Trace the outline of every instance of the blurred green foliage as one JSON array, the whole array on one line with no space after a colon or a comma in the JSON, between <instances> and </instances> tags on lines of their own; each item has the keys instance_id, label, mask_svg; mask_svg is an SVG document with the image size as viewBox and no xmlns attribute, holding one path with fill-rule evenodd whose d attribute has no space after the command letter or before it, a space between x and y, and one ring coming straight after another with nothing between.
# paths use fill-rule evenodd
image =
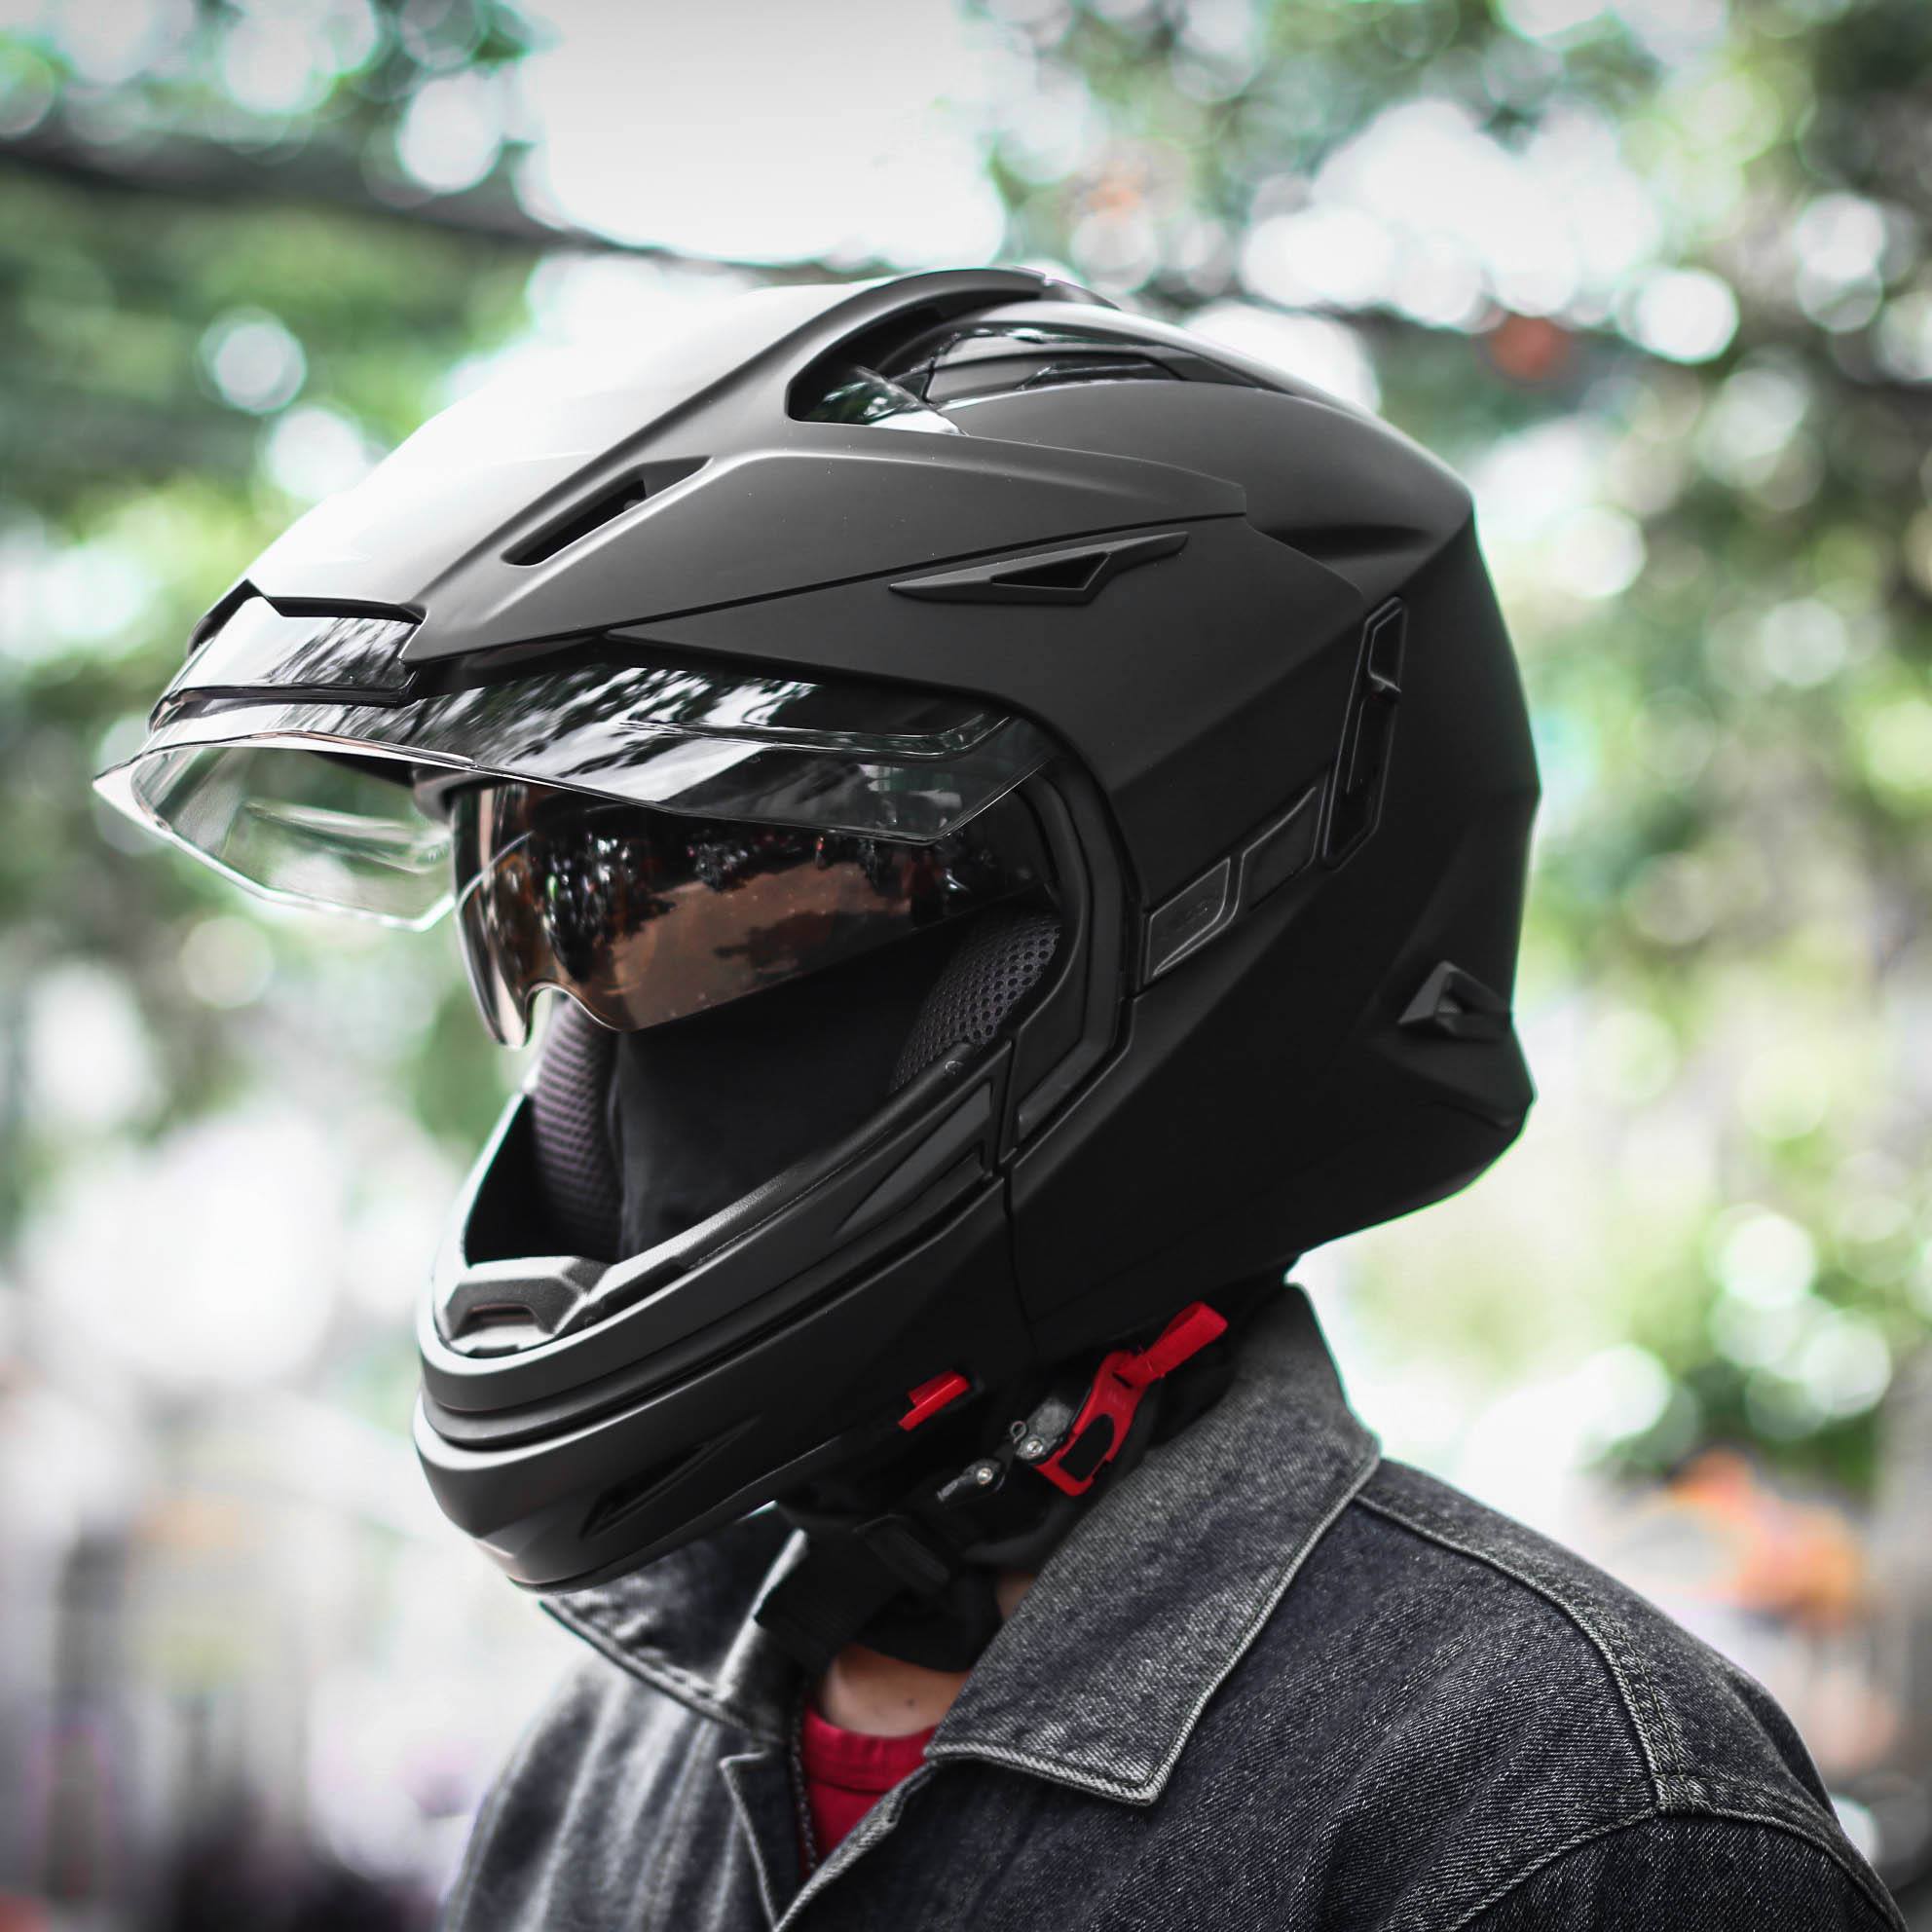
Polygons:
<instances>
[{"instance_id":1,"label":"blurred green foliage","mask_svg":"<svg viewBox=\"0 0 1932 1932\"><path fill-rule=\"evenodd\" d=\"M250 126L219 86L210 48L187 48L173 70L101 90L63 70L47 39L12 38L0 53L12 117L41 111L0 162L0 528L9 592L0 665L0 756L9 774L9 832L0 846L1 1007L17 1039L34 985L59 961L105 962L134 993L162 1067L138 1129L151 1133L233 1094L242 1040L228 1012L184 982L179 951L199 916L235 914L235 894L215 880L121 836L93 808L87 780L131 734L181 655L193 622L249 557L307 504L274 480L270 440L294 411L381 448L398 440L434 407L451 365L517 328L534 249L396 217L364 186L365 207L333 205L288 179L284 195L172 192L157 150L204 139L217 161L309 168L316 150L380 148L412 86L431 68L396 36L380 36L309 116ZM74 1150L40 1132L17 1079L0 1121L0 1245L14 1232L36 1184ZM475 1133L478 1053L447 1054L440 1027L395 1069L431 1119L458 1137ZM224 340L256 324L289 353L284 382L266 395L225 394L213 365ZM278 969L300 975L311 932L279 924L270 933ZM470 58L513 49L488 11L462 45ZM91 128L106 116L115 134L97 147L48 130ZM75 155L99 156L100 174L69 171ZM212 41L225 10L208 8L200 30Z\"/></svg>"},{"instance_id":2,"label":"blurred green foliage","mask_svg":"<svg viewBox=\"0 0 1932 1932\"><path fill-rule=\"evenodd\" d=\"M1604 298L1583 282L1542 316L1486 297L1449 328L1404 316L1402 272L1340 303L1369 346L1385 413L1477 482L1479 506L1526 666L1547 790L1521 988L1546 1096L1523 1151L1462 1202L1368 1241L1365 1291L1393 1349L1460 1365L1494 1388L1590 1343L1663 1367L1599 1445L1625 1467L1666 1467L1711 1439L1747 1439L1776 1460L1862 1485L1890 1364L1921 1346L1932 1311L1925 1248L1928 957L1922 930L1932 861L1921 832L1932 792L1932 518L1926 511L1932 281L1924 254L1932 212L1932 12L1908 0L1742 0L1732 7L1385 0L1384 5L1080 9L1050 55L1104 124L1100 166L1067 178L1023 151L998 155L1021 244L1116 277L1141 301L1183 314L1289 281L1264 246L1266 223L1340 196L1373 208L1372 169L1343 154L1388 109L1428 99L1506 153L1558 155L1565 129L1608 130L1601 159L1642 185L1652 258ZM1529 489L1564 490L1569 461L1587 466L1587 535L1615 552L1605 573L1551 556L1579 527L1496 528L1490 485L1514 462ZM1683 269L1731 293L1735 323L1717 342L1646 345L1645 283ZM1447 152L1414 143L1416 170Z\"/></svg>"},{"instance_id":3,"label":"blurred green foliage","mask_svg":"<svg viewBox=\"0 0 1932 1932\"><path fill-rule=\"evenodd\" d=\"M1525 657L1548 794L1520 1000L1544 1054L1545 1124L1469 1202L1365 1245L1365 1296L1406 1347L1498 1381L1583 1346L1635 1345L1663 1376L1604 1436L1603 1453L1642 1468L1729 1436L1856 1484L1889 1370L1932 1321L1926 1255L1932 976L1921 920L1932 866L1920 830L1932 796L1932 526L1924 469L1932 439L1932 9L1912 0L1333 0L1251 7L1225 0L1016 0L972 16L1031 80L983 130L1016 258L1052 260L1162 314L1310 315L1346 327L1391 419L1477 480L1493 555ZM225 887L107 829L86 791L167 676L193 620L330 469L392 443L445 397L448 371L524 330L533 271L586 247L521 203L516 117L471 186L432 193L399 160L398 134L420 91L459 68L511 69L537 31L488 0L314 9L326 58L277 106L233 84L248 10L205 4L144 62L102 78L52 30L0 38L0 760L9 809L0 871L0 1262L64 1169L310 1064L352 1063L459 1152L473 1146L504 1082L443 948L356 940L239 908ZM1548 160L1637 236L1621 265L1545 291L1546 260L1415 280L1415 237L1367 233L1360 186L1466 152L1474 201ZM154 1071L124 1107L75 1122L35 1103L36 1001L79 966L131 998ZM1352 192L1362 271L1303 287L1289 239ZM1436 116L1349 172L1344 161L1387 114L1422 102ZM1484 243L1508 256L1508 205L1495 204Z\"/></svg>"}]
</instances>

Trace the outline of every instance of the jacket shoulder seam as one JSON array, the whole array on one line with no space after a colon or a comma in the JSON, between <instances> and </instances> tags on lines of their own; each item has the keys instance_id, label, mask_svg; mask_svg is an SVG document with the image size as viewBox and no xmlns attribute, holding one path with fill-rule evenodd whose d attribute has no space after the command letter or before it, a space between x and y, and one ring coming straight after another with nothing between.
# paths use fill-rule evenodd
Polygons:
<instances>
[{"instance_id":1,"label":"jacket shoulder seam","mask_svg":"<svg viewBox=\"0 0 1932 1932\"><path fill-rule=\"evenodd\" d=\"M1795 1795L1789 1788L1752 1775L1722 1771L1703 1775L1704 1804L1700 1808L1722 1813L1728 1805L1760 1806L1766 1814L1784 1814L1794 1829L1802 1832L1808 1830L1820 1814L1815 1803Z\"/></svg>"},{"instance_id":2,"label":"jacket shoulder seam","mask_svg":"<svg viewBox=\"0 0 1932 1932\"><path fill-rule=\"evenodd\" d=\"M1876 1881L1826 1837L1806 1830L1787 1820L1743 1810L1724 1809L1675 1817L1653 1813L1617 1821L1578 1834L1514 1874L1451 1922L1446 1932L1470 1932L1513 1894L1590 1845L1657 1824L1720 1824L1772 1831L1793 1839L1825 1857L1839 1875L1850 1880L1875 1922L1892 1932L1903 1932L1903 1922L1891 1901L1876 1886Z\"/></svg>"},{"instance_id":3,"label":"jacket shoulder seam","mask_svg":"<svg viewBox=\"0 0 1932 1932\"><path fill-rule=\"evenodd\" d=\"M1727 1822L1780 1832L1797 1839L1825 1856L1839 1873L1850 1880L1883 1925L1903 1930L1905 1921L1875 1874L1854 1854L1847 1857L1849 1847L1810 1825L1765 1811L1755 1811L1743 1807L1716 1806L1703 1815Z\"/></svg>"},{"instance_id":4,"label":"jacket shoulder seam","mask_svg":"<svg viewBox=\"0 0 1932 1932\"><path fill-rule=\"evenodd\" d=\"M1669 1752L1681 1752L1681 1739L1632 1645L1613 1643L1612 1637L1569 1598L1495 1552L1458 1539L1383 1499L1362 1492L1356 1499L1357 1505L1430 1542L1496 1571L1539 1597L1571 1623L1597 1653L1615 1688L1637 1743L1657 1811L1670 1809L1667 1784L1681 1777L1695 1799L1694 1781L1660 1753L1639 1706L1639 1692L1630 1680L1636 1677Z\"/></svg>"},{"instance_id":5,"label":"jacket shoulder seam","mask_svg":"<svg viewBox=\"0 0 1932 1932\"><path fill-rule=\"evenodd\" d=\"M1527 1884L1592 1844L1655 1822L1659 1814L1652 1809L1634 1815L1594 1826L1561 1842L1496 1884L1446 1927L1444 1932L1467 1932Z\"/></svg>"}]
</instances>

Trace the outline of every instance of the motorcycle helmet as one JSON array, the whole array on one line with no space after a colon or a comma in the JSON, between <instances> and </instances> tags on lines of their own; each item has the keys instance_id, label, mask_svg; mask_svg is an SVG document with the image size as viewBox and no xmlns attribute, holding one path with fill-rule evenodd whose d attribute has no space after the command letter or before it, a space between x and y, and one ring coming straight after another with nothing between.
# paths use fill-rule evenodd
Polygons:
<instances>
[{"instance_id":1,"label":"motorcycle helmet","mask_svg":"<svg viewBox=\"0 0 1932 1932\"><path fill-rule=\"evenodd\" d=\"M1511 1142L1532 1098L1509 1010L1536 773L1519 680L1459 481L1388 427L1270 366L1028 271L974 270L749 294L537 398L482 392L454 406L272 544L208 613L136 756L97 782L130 814L262 892L419 926L453 907L486 1023L519 1040L543 990L551 1015L535 1079L508 1106L465 1187L423 1306L417 1445L439 1505L520 1584L556 1591L613 1578L775 1499L830 1496L856 1470L922 1471L931 1498L1035 1483L1035 1497L1079 1499L1133 1440L1138 1396L1223 1331L1228 1284L1272 1279L1299 1252L1458 1190ZM900 1582L943 1581L947 1563L899 1511L841 1517Z\"/></svg>"}]
</instances>

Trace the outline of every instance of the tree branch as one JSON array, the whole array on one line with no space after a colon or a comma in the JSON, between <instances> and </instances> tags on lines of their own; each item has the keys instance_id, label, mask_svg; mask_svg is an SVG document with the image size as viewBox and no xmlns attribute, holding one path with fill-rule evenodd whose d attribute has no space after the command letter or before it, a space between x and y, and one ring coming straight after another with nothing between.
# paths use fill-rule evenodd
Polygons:
<instances>
[{"instance_id":1,"label":"tree branch","mask_svg":"<svg viewBox=\"0 0 1932 1932\"><path fill-rule=\"evenodd\" d=\"M577 250L662 262L702 273L751 274L767 282L823 279L827 270L815 262L773 264L689 255L660 244L627 242L576 226L547 223L522 206L502 167L474 187L453 194L384 192L352 153L313 141L291 156L257 155L196 136L170 134L110 150L88 140L53 118L25 133L0 136L0 169L12 168L86 190L160 198L216 205L310 206L448 235L515 253ZM847 274L884 273L886 264L869 264Z\"/></svg>"}]
</instances>

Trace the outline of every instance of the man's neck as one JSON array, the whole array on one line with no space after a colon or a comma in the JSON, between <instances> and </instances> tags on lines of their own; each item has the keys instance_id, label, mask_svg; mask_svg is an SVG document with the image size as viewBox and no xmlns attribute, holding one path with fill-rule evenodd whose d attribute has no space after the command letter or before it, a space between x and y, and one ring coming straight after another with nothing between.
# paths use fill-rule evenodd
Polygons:
<instances>
[{"instance_id":1,"label":"man's neck","mask_svg":"<svg viewBox=\"0 0 1932 1932\"><path fill-rule=\"evenodd\" d=\"M853 1644L836 1657L817 1687L814 1702L821 1715L839 1728L871 1735L904 1736L929 1729L942 1721L963 1688L969 1673L937 1670L890 1657L860 1644ZM999 1577L994 1589L1002 1616L1010 1616L1034 1578L1011 1571Z\"/></svg>"}]
</instances>

